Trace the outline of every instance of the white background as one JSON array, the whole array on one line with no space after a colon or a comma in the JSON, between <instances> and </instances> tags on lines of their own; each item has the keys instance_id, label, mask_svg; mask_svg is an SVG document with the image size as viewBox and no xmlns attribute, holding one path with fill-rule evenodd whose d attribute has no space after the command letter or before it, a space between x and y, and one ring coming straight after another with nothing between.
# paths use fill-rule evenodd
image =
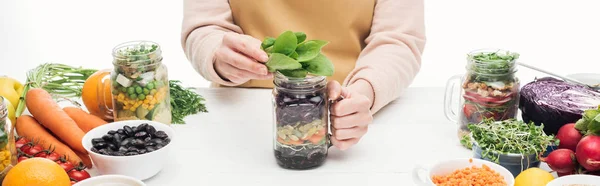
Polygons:
<instances>
[{"instance_id":1,"label":"white background","mask_svg":"<svg viewBox=\"0 0 600 186\"><path fill-rule=\"evenodd\" d=\"M547 0L505 0L501 1L479 0L427 0L425 13L428 41L423 59L422 69L412 86L444 86L450 76L464 72L465 56L471 50L490 47L506 49L521 53L521 61L563 74L582 72L599 72L600 62L597 57L600 40L600 2L596 0L565 1ZM180 33L182 13L182 0L143 0L61 1L1 0L0 7L0 75L7 75L25 81L25 71L45 62L55 62L91 68L111 68L111 50L117 44L132 40L150 40L158 42L163 48L165 62L169 69L170 78L182 80L186 86L207 87L208 83L192 69L182 51L180 44ZM541 74L522 68L519 73L523 81L528 81Z\"/></svg>"}]
</instances>

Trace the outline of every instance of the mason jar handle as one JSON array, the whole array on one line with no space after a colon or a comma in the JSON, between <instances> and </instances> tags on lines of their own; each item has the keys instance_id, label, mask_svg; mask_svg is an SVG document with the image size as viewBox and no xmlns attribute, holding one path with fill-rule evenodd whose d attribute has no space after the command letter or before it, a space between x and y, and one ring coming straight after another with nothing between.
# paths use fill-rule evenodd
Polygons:
<instances>
[{"instance_id":1,"label":"mason jar handle","mask_svg":"<svg viewBox=\"0 0 600 186\"><path fill-rule=\"evenodd\" d=\"M110 119L114 119L112 105L109 106L105 101L107 99L105 93L105 88L109 88L111 91L109 91L110 93L111 98L109 99L113 99L112 97L112 88L110 78L110 73L109 73L98 79L97 85L99 86L97 90L97 98L99 110L103 117Z\"/></svg>"},{"instance_id":2,"label":"mason jar handle","mask_svg":"<svg viewBox=\"0 0 600 186\"><path fill-rule=\"evenodd\" d=\"M419 186L428 186L431 184L427 183L427 179L424 180L423 177L427 177L428 175L423 176L422 174L428 172L428 169L421 165L417 165L417 166L413 168L412 172L412 176L413 182Z\"/></svg>"},{"instance_id":3,"label":"mason jar handle","mask_svg":"<svg viewBox=\"0 0 600 186\"><path fill-rule=\"evenodd\" d=\"M333 145L331 141L332 135L333 135L331 131L332 130L328 130L327 139L326 138L328 148L332 147ZM334 100L330 100L329 103L330 107L333 104L338 102L344 99L344 98L345 97L342 96L338 97L338 98ZM328 122L328 126L326 127L331 128L331 124L332 123ZM329 108L328 109L329 111Z\"/></svg>"},{"instance_id":4,"label":"mason jar handle","mask_svg":"<svg viewBox=\"0 0 600 186\"><path fill-rule=\"evenodd\" d=\"M444 112L447 119L456 124L458 124L458 115L452 109L452 103L453 99L457 96L454 96L454 92L455 86L460 83L459 82L462 77L461 75L455 75L450 78L447 83L446 86L444 101Z\"/></svg>"}]
</instances>

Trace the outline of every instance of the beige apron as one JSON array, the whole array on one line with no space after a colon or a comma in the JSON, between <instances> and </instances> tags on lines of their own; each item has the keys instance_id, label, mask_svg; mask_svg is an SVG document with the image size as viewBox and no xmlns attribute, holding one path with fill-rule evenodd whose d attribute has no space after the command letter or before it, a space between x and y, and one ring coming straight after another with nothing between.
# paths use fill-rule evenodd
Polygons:
<instances>
[{"instance_id":1,"label":"beige apron","mask_svg":"<svg viewBox=\"0 0 600 186\"><path fill-rule=\"evenodd\" d=\"M375 0L261 0L230 0L230 6L232 10L233 18L236 25L240 26L245 34L252 36L262 41L267 36L276 37L284 31L288 30L305 32L308 36L307 40L313 39L326 40L331 42L323 48L323 53L334 63L335 69L335 74L327 79L332 80L336 80L342 82L350 72L354 69L356 61L361 51L365 46L364 40L369 35L375 6ZM269 88L273 86L272 80L252 80L239 87L262 87Z\"/></svg>"}]
</instances>

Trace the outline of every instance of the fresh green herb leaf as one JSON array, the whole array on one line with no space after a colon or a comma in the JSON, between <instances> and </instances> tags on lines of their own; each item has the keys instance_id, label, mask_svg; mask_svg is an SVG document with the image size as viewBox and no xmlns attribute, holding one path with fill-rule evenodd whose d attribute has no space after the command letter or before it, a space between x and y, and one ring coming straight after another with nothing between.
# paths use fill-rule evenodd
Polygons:
<instances>
[{"instance_id":1,"label":"fresh green herb leaf","mask_svg":"<svg viewBox=\"0 0 600 186\"><path fill-rule=\"evenodd\" d=\"M276 39L272 37L266 37L261 44L261 49L266 49L270 47L274 44Z\"/></svg>"},{"instance_id":2,"label":"fresh green herb leaf","mask_svg":"<svg viewBox=\"0 0 600 186\"><path fill-rule=\"evenodd\" d=\"M171 98L170 100L172 116L172 123L177 124L185 124L184 118L187 116L199 113L200 112L208 112L204 103L205 99L190 88L185 88L181 86L180 81L174 80L169 81L170 94Z\"/></svg>"},{"instance_id":3,"label":"fresh green herb leaf","mask_svg":"<svg viewBox=\"0 0 600 186\"><path fill-rule=\"evenodd\" d=\"M299 62L303 62L311 60L319 55L321 51L322 47L323 47L329 43L327 41L317 40L310 40L300 44L297 46L296 51L298 54L298 60Z\"/></svg>"},{"instance_id":4,"label":"fresh green herb leaf","mask_svg":"<svg viewBox=\"0 0 600 186\"><path fill-rule=\"evenodd\" d=\"M305 33L303 32L296 32L294 33L297 39L297 42L298 44L301 43L306 40L307 37Z\"/></svg>"},{"instance_id":5,"label":"fresh green herb leaf","mask_svg":"<svg viewBox=\"0 0 600 186\"><path fill-rule=\"evenodd\" d=\"M292 70L302 68L302 65L294 59L282 54L278 53L272 53L269 59L266 64L267 68L268 68L269 72L274 72L278 70Z\"/></svg>"},{"instance_id":6,"label":"fresh green herb leaf","mask_svg":"<svg viewBox=\"0 0 600 186\"><path fill-rule=\"evenodd\" d=\"M273 45L273 52L275 53L279 53L283 54L288 55L295 51L295 50L297 46L297 39L294 33L290 31L286 31L279 35L275 41Z\"/></svg>"},{"instance_id":7,"label":"fresh green herb leaf","mask_svg":"<svg viewBox=\"0 0 600 186\"><path fill-rule=\"evenodd\" d=\"M328 58L321 54L319 54L319 55L311 60L304 62L303 63L304 69L313 74L324 76L329 76L333 75L334 69L334 67L332 63Z\"/></svg>"},{"instance_id":8,"label":"fresh green herb leaf","mask_svg":"<svg viewBox=\"0 0 600 186\"><path fill-rule=\"evenodd\" d=\"M590 120L589 119L588 130L595 132L600 130L600 115L595 115L597 116L594 119Z\"/></svg>"},{"instance_id":9,"label":"fresh green herb leaf","mask_svg":"<svg viewBox=\"0 0 600 186\"><path fill-rule=\"evenodd\" d=\"M519 54L511 52L505 51L499 51L495 52L480 52L468 55L469 64L469 68L473 71L470 78L475 80L479 82L484 81L490 82L501 81L509 81L513 80L513 75L512 71L514 70L515 61L519 58Z\"/></svg>"},{"instance_id":10,"label":"fresh green herb leaf","mask_svg":"<svg viewBox=\"0 0 600 186\"><path fill-rule=\"evenodd\" d=\"M587 119L581 118L583 119L580 119L576 122L575 127L577 130L582 131L587 131L588 129L589 121L585 120Z\"/></svg>"},{"instance_id":11,"label":"fresh green herb leaf","mask_svg":"<svg viewBox=\"0 0 600 186\"><path fill-rule=\"evenodd\" d=\"M297 60L299 56L297 52L295 51L288 56L294 59Z\"/></svg>"},{"instance_id":12,"label":"fresh green herb leaf","mask_svg":"<svg viewBox=\"0 0 600 186\"><path fill-rule=\"evenodd\" d=\"M600 110L592 109L588 110L585 110L583 115L583 119L590 120L595 119L593 118L597 118L595 117L600 114Z\"/></svg>"},{"instance_id":13,"label":"fresh green herb leaf","mask_svg":"<svg viewBox=\"0 0 600 186\"><path fill-rule=\"evenodd\" d=\"M544 153L549 145L557 145L558 141L551 135L546 135L543 130L543 125L537 127L533 122L529 123L526 123L522 121L511 120L499 121L494 121L491 119L485 119L482 123L476 124L469 124L468 127L475 142L483 150L482 155L485 158L498 162L498 156L501 154L507 154L512 153L526 155L535 154L539 155Z\"/></svg>"},{"instance_id":14,"label":"fresh green herb leaf","mask_svg":"<svg viewBox=\"0 0 600 186\"><path fill-rule=\"evenodd\" d=\"M307 76L308 73L309 72L303 69L297 69L295 70L280 70L279 72L288 77L299 78L303 78Z\"/></svg>"}]
</instances>

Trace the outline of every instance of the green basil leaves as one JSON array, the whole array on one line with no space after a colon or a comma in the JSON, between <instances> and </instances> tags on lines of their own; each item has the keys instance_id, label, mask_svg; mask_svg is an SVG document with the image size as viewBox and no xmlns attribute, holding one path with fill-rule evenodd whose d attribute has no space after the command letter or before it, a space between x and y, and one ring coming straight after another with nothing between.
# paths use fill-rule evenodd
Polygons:
<instances>
[{"instance_id":1,"label":"green basil leaves","mask_svg":"<svg viewBox=\"0 0 600 186\"><path fill-rule=\"evenodd\" d=\"M305 33L299 32L285 31L276 38L270 37L266 37L261 44L261 48L268 53L270 57L266 64L267 67L270 72L278 71L284 75L289 77L300 78L306 77L309 73L311 74L323 76L329 76L333 75L334 69L333 63L325 56L321 53L321 49L329 42L321 40L306 40L307 37Z\"/></svg>"}]
</instances>

